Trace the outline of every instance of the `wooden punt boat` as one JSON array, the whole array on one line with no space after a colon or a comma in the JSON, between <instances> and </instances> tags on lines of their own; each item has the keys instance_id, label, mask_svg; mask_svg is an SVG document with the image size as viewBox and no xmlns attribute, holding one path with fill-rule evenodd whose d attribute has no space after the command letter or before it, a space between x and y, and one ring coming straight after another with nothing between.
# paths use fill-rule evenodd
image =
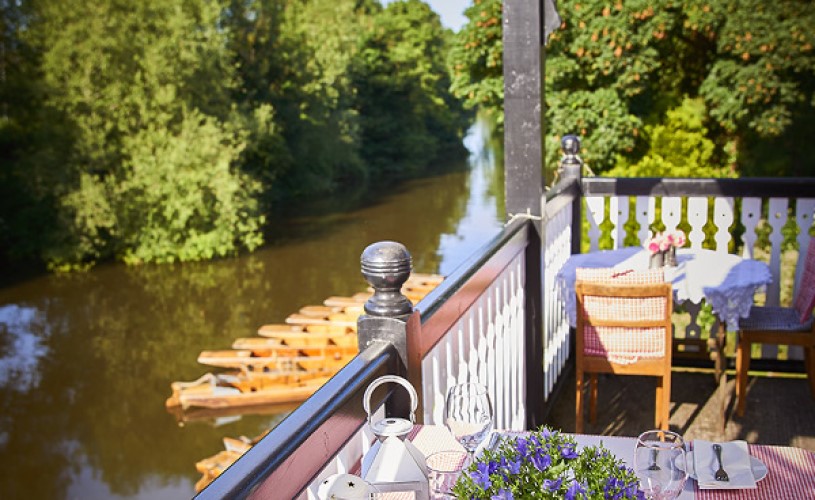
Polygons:
<instances>
[{"instance_id":1,"label":"wooden punt boat","mask_svg":"<svg viewBox=\"0 0 815 500\"><path fill-rule=\"evenodd\" d=\"M345 327L356 328L358 318L361 313L354 313L336 312L321 316L310 314L305 314L297 313L289 315L285 320L287 324L294 325L335 325Z\"/></svg>"},{"instance_id":2,"label":"wooden punt boat","mask_svg":"<svg viewBox=\"0 0 815 500\"><path fill-rule=\"evenodd\" d=\"M322 371L331 370L336 371L353 358L358 352L355 347L326 346L318 347L298 347L281 346L264 350L261 356L251 349L212 350L202 351L198 357L198 362L210 366L238 369L243 371L268 373L281 372L287 372L299 369L310 371L318 370Z\"/></svg>"},{"instance_id":3,"label":"wooden punt boat","mask_svg":"<svg viewBox=\"0 0 815 500\"><path fill-rule=\"evenodd\" d=\"M239 338L234 341L232 345L232 349L239 350L250 350L255 357L274 356L282 356L286 355L295 356L299 355L312 356L339 356L352 355L358 352L356 335L348 335L338 338L343 339L342 344L320 346L288 344L281 344L280 339L261 337L253 337ZM345 336L351 340L344 342ZM336 341L337 337L332 337L332 341Z\"/></svg>"},{"instance_id":4,"label":"wooden punt boat","mask_svg":"<svg viewBox=\"0 0 815 500\"><path fill-rule=\"evenodd\" d=\"M200 364L224 368L235 368L252 372L286 372L296 370L298 366L298 362L309 358L309 356L301 354L298 349L287 348L287 352L281 347L272 354L265 356L255 356L251 350L207 350L200 352L197 360Z\"/></svg>"},{"instance_id":5,"label":"wooden punt boat","mask_svg":"<svg viewBox=\"0 0 815 500\"><path fill-rule=\"evenodd\" d=\"M268 430L260 435L252 439L242 436L239 438L223 437L224 450L214 455L196 462L195 469L203 475L195 484L196 494L207 486L227 468L231 465L269 432Z\"/></svg>"},{"instance_id":6,"label":"wooden punt boat","mask_svg":"<svg viewBox=\"0 0 815 500\"><path fill-rule=\"evenodd\" d=\"M327 306L343 307L354 306L363 306L364 304L371 296L371 292L360 292L350 297L340 296L332 296L324 300L323 304Z\"/></svg>"},{"instance_id":7,"label":"wooden punt boat","mask_svg":"<svg viewBox=\"0 0 815 500\"><path fill-rule=\"evenodd\" d=\"M175 382L171 383L172 395L164 402L168 408L179 407L183 409L192 408L218 408L277 404L304 401L329 379L334 374L324 373L309 373L302 370L288 373L263 374L240 372L212 374L208 373L193 382Z\"/></svg>"}]
</instances>

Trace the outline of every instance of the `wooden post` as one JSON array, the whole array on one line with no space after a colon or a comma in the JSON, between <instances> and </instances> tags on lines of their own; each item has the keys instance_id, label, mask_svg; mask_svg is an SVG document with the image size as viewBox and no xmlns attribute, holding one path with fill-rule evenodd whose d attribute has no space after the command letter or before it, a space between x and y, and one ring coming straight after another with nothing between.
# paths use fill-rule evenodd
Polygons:
<instances>
[{"instance_id":1,"label":"wooden post","mask_svg":"<svg viewBox=\"0 0 815 500\"><path fill-rule=\"evenodd\" d=\"M522 216L531 218L529 244L525 253L525 327L527 395L527 428L534 428L543 423L544 402L542 388L533 381L543 381L543 312L541 218L545 201L543 197L544 118L544 52L543 45L545 41L543 3L538 0L503 0L503 34L505 187L507 219Z\"/></svg>"},{"instance_id":2,"label":"wooden post","mask_svg":"<svg viewBox=\"0 0 815 500\"><path fill-rule=\"evenodd\" d=\"M520 213L539 217L542 212L543 178L543 133L544 52L541 42L543 38L542 27L543 14L540 0L504 0L503 5L503 26L504 118L505 180L506 210L508 218Z\"/></svg>"},{"instance_id":3,"label":"wooden post","mask_svg":"<svg viewBox=\"0 0 815 500\"><path fill-rule=\"evenodd\" d=\"M561 140L561 147L563 154L558 171L558 177L563 179L576 178L579 183L582 178L583 166L583 161L579 155L581 142L578 136L572 135L565 135ZM572 237L571 254L581 253L582 225L582 209L583 197L581 196L576 198L572 208Z\"/></svg>"}]
</instances>

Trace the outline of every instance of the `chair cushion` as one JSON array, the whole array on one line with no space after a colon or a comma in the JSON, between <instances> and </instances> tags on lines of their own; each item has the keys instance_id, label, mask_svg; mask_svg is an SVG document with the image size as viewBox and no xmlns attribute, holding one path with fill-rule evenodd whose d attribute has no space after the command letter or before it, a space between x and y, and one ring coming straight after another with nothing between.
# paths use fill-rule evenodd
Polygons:
<instances>
[{"instance_id":1,"label":"chair cushion","mask_svg":"<svg viewBox=\"0 0 815 500\"><path fill-rule=\"evenodd\" d=\"M798 313L794 308L766 306L762 307L758 306L752 306L748 317L740 320L739 325L741 331L756 331L773 330L794 332L799 331L804 332L808 332L812 330L813 317L804 323L800 322Z\"/></svg>"},{"instance_id":2,"label":"chair cushion","mask_svg":"<svg viewBox=\"0 0 815 500\"><path fill-rule=\"evenodd\" d=\"M612 284L653 284L665 282L664 272L664 268L657 268L639 271L631 269L627 270L620 270L612 268L577 268L575 272L576 280L589 281L593 283Z\"/></svg>"},{"instance_id":3,"label":"chair cushion","mask_svg":"<svg viewBox=\"0 0 815 500\"><path fill-rule=\"evenodd\" d=\"M631 364L642 358L660 358L665 356L665 332L663 328L596 327L586 324L584 331L584 355L602 357L619 364ZM589 318L600 319L626 318L644 320L664 318L666 304L665 299L657 297L647 298L633 298L586 296L584 300L584 311ZM626 270L622 271L610 268L577 268L576 273L576 280L604 284L634 285L639 284L655 284L665 282L663 268L657 268L644 271Z\"/></svg>"},{"instance_id":4,"label":"chair cushion","mask_svg":"<svg viewBox=\"0 0 815 500\"><path fill-rule=\"evenodd\" d=\"M800 279L797 292L793 306L799 317L799 321L803 323L807 322L812 316L812 312L815 305L815 237L811 237L809 242L808 248L804 262L804 267Z\"/></svg>"}]
</instances>

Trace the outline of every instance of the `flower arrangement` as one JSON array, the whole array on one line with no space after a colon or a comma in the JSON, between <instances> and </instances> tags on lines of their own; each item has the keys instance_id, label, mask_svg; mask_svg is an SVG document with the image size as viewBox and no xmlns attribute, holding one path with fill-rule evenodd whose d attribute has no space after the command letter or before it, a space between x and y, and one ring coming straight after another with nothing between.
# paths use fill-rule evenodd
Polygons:
<instances>
[{"instance_id":1,"label":"flower arrangement","mask_svg":"<svg viewBox=\"0 0 815 500\"><path fill-rule=\"evenodd\" d=\"M645 243L645 247L651 254L655 254L659 252L664 252L668 250L672 247L677 248L684 246L686 241L685 233L681 230L677 230L669 232L661 232L657 233Z\"/></svg>"},{"instance_id":2,"label":"flower arrangement","mask_svg":"<svg viewBox=\"0 0 815 500\"><path fill-rule=\"evenodd\" d=\"M573 438L544 426L527 436L505 439L495 451L487 450L461 475L453 489L456 498L479 499L622 499L645 499L644 493L639 488L639 482L635 473L601 445L597 447L589 446L578 452L576 443Z\"/></svg>"}]
</instances>

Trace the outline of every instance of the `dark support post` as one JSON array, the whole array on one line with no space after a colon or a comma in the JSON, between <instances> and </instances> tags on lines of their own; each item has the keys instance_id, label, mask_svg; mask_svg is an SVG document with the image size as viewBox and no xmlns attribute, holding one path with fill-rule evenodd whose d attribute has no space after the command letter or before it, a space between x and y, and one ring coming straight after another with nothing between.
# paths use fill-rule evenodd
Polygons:
<instances>
[{"instance_id":1,"label":"dark support post","mask_svg":"<svg viewBox=\"0 0 815 500\"><path fill-rule=\"evenodd\" d=\"M541 220L543 209L543 139L544 135L543 118L544 61L543 4L540 0L503 0L504 88L504 107L505 189L507 218L525 216L531 218L529 241L525 257L526 274L525 279L525 326L527 395L527 428L534 428L543 422L543 391L539 384L543 379L543 344L542 333L543 315Z\"/></svg>"},{"instance_id":2,"label":"dark support post","mask_svg":"<svg viewBox=\"0 0 815 500\"><path fill-rule=\"evenodd\" d=\"M361 254L361 268L363 276L374 289L374 294L364 305L365 314L358 318L358 345L361 352L374 343L380 342L393 344L399 353L401 361L398 375L405 376L408 364L407 349L407 322L413 311L413 304L401 292L402 285L406 282L412 272L412 258L404 245L391 241L383 241L369 245ZM389 398L386 410L387 414L408 415L410 410L409 402L405 391L394 392L394 398Z\"/></svg>"},{"instance_id":3,"label":"dark support post","mask_svg":"<svg viewBox=\"0 0 815 500\"><path fill-rule=\"evenodd\" d=\"M541 44L543 38L541 1L537 0L521 0L511 1L504 0L503 5L503 32L504 110L505 188L507 217L518 214L541 215L541 202L543 191L543 128L544 50Z\"/></svg>"},{"instance_id":4,"label":"dark support post","mask_svg":"<svg viewBox=\"0 0 815 500\"><path fill-rule=\"evenodd\" d=\"M563 179L576 178L579 186L582 178L583 166L583 162L579 155L581 143L579 137L572 135L565 135L561 141L561 146L563 154L558 171L559 177ZM571 254L581 253L582 223L582 205L583 197L581 196L575 199L572 209L572 242Z\"/></svg>"}]
</instances>

